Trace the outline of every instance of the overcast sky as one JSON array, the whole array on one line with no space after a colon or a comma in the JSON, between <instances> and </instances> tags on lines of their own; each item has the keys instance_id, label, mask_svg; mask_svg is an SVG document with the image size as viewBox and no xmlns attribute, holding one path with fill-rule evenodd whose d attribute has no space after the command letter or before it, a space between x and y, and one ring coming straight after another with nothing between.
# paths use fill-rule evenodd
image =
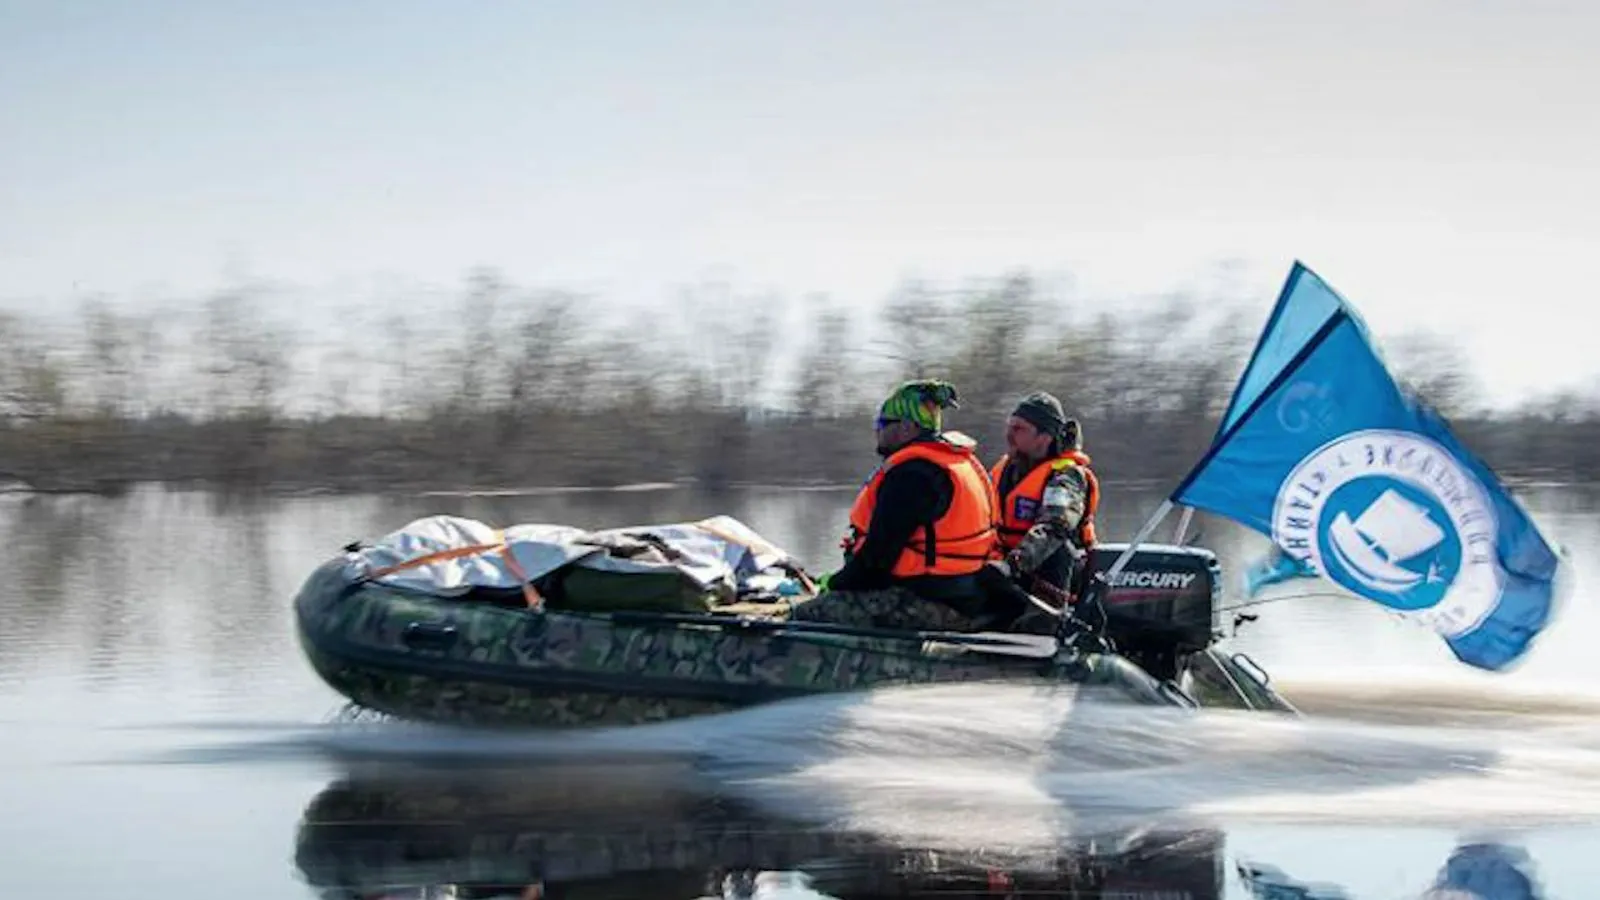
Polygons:
<instances>
[{"instance_id":1,"label":"overcast sky","mask_svg":"<svg viewBox=\"0 0 1600 900\"><path fill-rule=\"evenodd\" d=\"M620 303L647 302L709 273L794 295L822 291L859 304L877 302L902 276L987 276L1015 266L1077 274L1087 289L1155 292L1206 277L1224 259L1244 264L1244 300L1265 311L1293 259L1302 258L1354 302L1381 333L1422 324L1464 341L1504 395L1600 372L1590 353L1588 264L1600 247L1600 3L1385 2L816 0L475 3L386 0L323 2L0 0L0 303L36 306L99 290L129 301L214 287L230 271L294 282L314 297L350 298L384 279L453 284L474 264L496 265L520 281L597 288Z\"/></svg>"}]
</instances>

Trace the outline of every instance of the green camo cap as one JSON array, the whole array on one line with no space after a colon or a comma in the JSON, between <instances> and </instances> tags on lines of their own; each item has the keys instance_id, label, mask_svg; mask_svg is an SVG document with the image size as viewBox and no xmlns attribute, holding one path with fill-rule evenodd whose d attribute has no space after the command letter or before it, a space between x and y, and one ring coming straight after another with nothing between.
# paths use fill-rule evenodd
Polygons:
<instances>
[{"instance_id":1,"label":"green camo cap","mask_svg":"<svg viewBox=\"0 0 1600 900\"><path fill-rule=\"evenodd\" d=\"M942 428L942 410L946 408L959 408L956 388L947 382L936 380L915 380L902 383L883 401L879 411L879 421L903 420L911 421L928 430L937 431Z\"/></svg>"}]
</instances>

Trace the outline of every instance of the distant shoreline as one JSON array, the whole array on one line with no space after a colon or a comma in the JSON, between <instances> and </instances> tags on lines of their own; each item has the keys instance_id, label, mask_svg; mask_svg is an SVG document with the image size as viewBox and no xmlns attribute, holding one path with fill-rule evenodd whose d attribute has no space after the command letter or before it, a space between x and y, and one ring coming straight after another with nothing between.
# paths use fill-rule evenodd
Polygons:
<instances>
[{"instance_id":1,"label":"distant shoreline","mask_svg":"<svg viewBox=\"0 0 1600 900\"><path fill-rule=\"evenodd\" d=\"M1196 295L1144 315L1048 293L1024 273L949 290L910 285L870 320L846 306L807 304L800 322L779 323L754 302L684 296L620 327L600 326L584 297L515 291L491 278L474 280L450 315L415 320L403 311L377 331L359 330L357 343L303 356L309 334L272 319L269 305L247 292L222 294L171 322L87 302L79 329L53 328L31 315L0 322L0 478L38 494L117 494L146 483L233 493L476 495L637 491L684 484L711 491L761 485L783 490L845 491L858 487L878 463L871 424L884 394L903 379L938 378L959 388L959 406L946 412L944 425L974 437L986 467L1003 455L1005 419L1023 395L1047 389L1079 423L1096 474L1108 488L1158 492L1176 483L1207 450L1254 343L1257 324ZM1559 393L1508 411L1477 409L1469 358L1424 334L1393 344L1393 371L1446 417L1462 442L1511 484L1581 485L1600 469L1600 396ZM324 400L316 410L292 413L290 399L309 390ZM796 359L792 372L773 370L778 345Z\"/></svg>"},{"instance_id":2,"label":"distant shoreline","mask_svg":"<svg viewBox=\"0 0 1600 900\"><path fill-rule=\"evenodd\" d=\"M453 498L507 498L592 494L608 495L677 492L704 493L729 492L765 492L787 494L820 493L853 494L861 483L836 482L830 483L760 481L727 483L711 487L687 478L676 482L641 482L606 485L554 485L408 486L400 484L322 485L297 482L247 484L217 484L194 479L150 479L99 486L85 484L36 487L24 481L0 479L0 496L27 497L79 496L114 497L152 488L179 493L254 495L278 498L321 497L394 496ZM1500 480L1514 492L1532 490L1581 489L1600 488L1600 480L1569 480L1502 475ZM1176 482L1146 478L1102 480L1103 487L1137 493L1156 493Z\"/></svg>"}]
</instances>

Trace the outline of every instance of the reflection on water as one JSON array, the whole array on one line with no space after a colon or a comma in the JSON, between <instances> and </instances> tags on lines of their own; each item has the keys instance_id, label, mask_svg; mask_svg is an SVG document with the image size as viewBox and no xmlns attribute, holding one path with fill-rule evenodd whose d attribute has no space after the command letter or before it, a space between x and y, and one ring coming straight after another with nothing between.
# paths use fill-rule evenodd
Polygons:
<instances>
[{"instance_id":1,"label":"reflection on water","mask_svg":"<svg viewBox=\"0 0 1600 900\"><path fill-rule=\"evenodd\" d=\"M629 897L774 896L773 888L788 888L788 895L847 898L922 895L961 897L1048 891L1081 898L1187 897L1199 900L1222 897L1224 869L1222 832L1133 833L1030 857L946 852L893 845L871 834L819 829L764 813L724 797L682 792L677 772L574 765L525 770L354 774L331 784L309 803L298 829L295 860L303 877L329 900L401 896L396 889L433 890L415 896L492 897Z\"/></svg>"},{"instance_id":2,"label":"reflection on water","mask_svg":"<svg viewBox=\"0 0 1600 900\"><path fill-rule=\"evenodd\" d=\"M327 721L341 703L305 666L294 639L288 601L309 569L349 540L377 536L417 517L445 511L499 524L545 521L592 527L734 514L822 571L833 566L849 491L745 491L713 496L676 490L483 496L242 498L147 489L118 498L0 496L0 518L10 563L0 605L0 720L13 726L0 753L0 834L10 883L37 896L87 896L113 882L124 897L241 896L403 897L420 886L440 896L1022 896L1296 898L1585 896L1600 877L1595 821L1600 815L1600 667L1587 638L1598 625L1587 590L1600 531L1600 497L1569 489L1530 498L1553 537L1573 547L1579 580L1566 616L1517 673L1500 677L1463 670L1434 637L1362 602L1319 599L1269 604L1230 644L1251 654L1311 718L1302 722L1095 707L1046 691L971 686L802 701L705 722L560 738L495 740L446 732L344 729ZM1230 582L1263 542L1226 523L1203 520L1202 543L1218 551ZM1106 536L1125 538L1156 500L1107 488Z\"/></svg>"},{"instance_id":3,"label":"reflection on water","mask_svg":"<svg viewBox=\"0 0 1600 900\"><path fill-rule=\"evenodd\" d=\"M1494 842L1470 842L1455 847L1443 864L1433 882L1420 896L1420 900L1541 900L1547 895L1540 883L1529 855L1523 848ZM1254 898L1261 900L1355 900L1339 885L1297 881L1275 866L1253 863L1241 863L1236 866L1239 877Z\"/></svg>"},{"instance_id":4,"label":"reflection on water","mask_svg":"<svg viewBox=\"0 0 1600 900\"><path fill-rule=\"evenodd\" d=\"M1083 701L1067 692L1018 687L952 686L796 700L698 721L589 732L503 734L387 722L249 730L135 759L190 773L318 765L334 772L305 802L296 840L296 865L308 883L333 890L329 897L370 896L401 887L475 884L474 891L538 885L544 896L656 896L641 885L669 886L679 896L698 896L716 882L755 889L752 872L788 873L824 896L992 895L993 886L1049 888L1061 896L1188 896L1337 897L1318 882L1351 884L1347 897L1420 896L1449 852L1416 838L1465 823L1538 826L1592 827L1600 805L1600 746L1591 716L1526 733L1525 722L1501 727L1373 724L1331 718L1304 722L1222 711L1190 716L1179 711ZM1310 840L1288 851L1259 841L1260 831L1276 839L1310 824ZM1324 869L1331 849L1348 854L1331 879L1302 871ZM1495 865L1469 865L1469 852L1451 870L1458 881ZM1372 875L1408 871L1408 884L1370 884ZM1490 843L1463 834L1460 846Z\"/></svg>"},{"instance_id":5,"label":"reflection on water","mask_svg":"<svg viewBox=\"0 0 1600 900\"><path fill-rule=\"evenodd\" d=\"M1055 846L1049 853L953 852L895 844L870 833L817 829L714 795L681 791L677 773L645 766L619 770L578 764L529 770L369 771L336 779L307 804L296 834L295 863L303 880L327 900L375 900L380 897L525 898L567 897L742 898L996 897L1049 896L1111 900L1217 900L1237 885L1257 900L1355 900L1341 885L1297 879L1275 864L1251 860L1228 861L1226 833L1217 829L1141 830ZM1532 900L1547 897L1526 851L1512 844L1472 841L1455 846L1417 900Z\"/></svg>"}]
</instances>

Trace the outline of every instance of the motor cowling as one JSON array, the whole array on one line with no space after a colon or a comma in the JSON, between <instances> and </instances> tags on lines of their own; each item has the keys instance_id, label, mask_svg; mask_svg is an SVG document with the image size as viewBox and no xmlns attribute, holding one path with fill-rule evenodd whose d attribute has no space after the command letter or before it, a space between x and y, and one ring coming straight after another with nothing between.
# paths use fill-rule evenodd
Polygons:
<instances>
[{"instance_id":1,"label":"motor cowling","mask_svg":"<svg viewBox=\"0 0 1600 900\"><path fill-rule=\"evenodd\" d=\"M1101 597L1106 633L1121 652L1141 662L1158 677L1170 677L1180 657L1208 647L1215 641L1222 574L1216 555L1206 548L1159 544L1140 544L1126 566L1110 582ZM1093 548L1088 561L1091 575L1107 573L1128 543L1102 543Z\"/></svg>"}]
</instances>

